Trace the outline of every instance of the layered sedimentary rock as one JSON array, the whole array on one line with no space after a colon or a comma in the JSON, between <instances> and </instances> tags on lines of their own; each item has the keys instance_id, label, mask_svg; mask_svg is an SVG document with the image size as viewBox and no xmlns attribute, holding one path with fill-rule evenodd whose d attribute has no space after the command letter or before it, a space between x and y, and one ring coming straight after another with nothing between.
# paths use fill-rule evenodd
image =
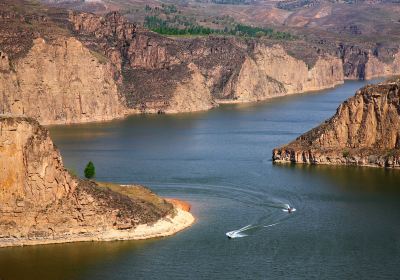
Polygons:
<instances>
[{"instance_id":1,"label":"layered sedimentary rock","mask_svg":"<svg viewBox=\"0 0 400 280\"><path fill-rule=\"evenodd\" d=\"M355 45L343 44L339 44L337 48L337 53L343 62L344 75L346 79L371 79L380 76L391 76L400 74L400 52L398 48L396 49L391 48L382 50L377 47L362 47Z\"/></svg>"},{"instance_id":2,"label":"layered sedimentary rock","mask_svg":"<svg viewBox=\"0 0 400 280\"><path fill-rule=\"evenodd\" d=\"M123 18L117 13L106 15L102 21L92 14L82 13L71 13L70 17L75 35L82 39L89 48L95 41L87 39L91 36L100 42L104 54L112 58L122 72L122 81L123 91L129 107L144 112L183 112L210 109L219 102L245 102L263 100L273 97L298 92L328 88L343 82L343 74L341 60L328 54L317 55L317 62L311 67L301 60L290 55L278 44L269 45L255 40L246 40L231 38L215 37L188 39L171 39L143 30L135 30L134 36L119 35L122 29L112 36L104 22L112 21L112 26L125 26ZM113 54L117 49L120 54Z\"/></svg>"},{"instance_id":3,"label":"layered sedimentary rock","mask_svg":"<svg viewBox=\"0 0 400 280\"><path fill-rule=\"evenodd\" d=\"M278 162L289 162L315 164L340 164L385 167L400 168L400 77L380 84L367 86L358 91L355 95L340 105L335 115L320 126L304 134L289 144L273 150L273 161Z\"/></svg>"},{"instance_id":4,"label":"layered sedimentary rock","mask_svg":"<svg viewBox=\"0 0 400 280\"><path fill-rule=\"evenodd\" d=\"M297 59L290 55L279 45L268 46L257 44L252 55L247 57L241 67L237 82L233 88L233 98L242 102L264 100L272 97L302 92L319 90L332 87L342 83L344 78L341 61L337 58L330 55L319 56L313 67L309 67L304 61Z\"/></svg>"},{"instance_id":5,"label":"layered sedimentary rock","mask_svg":"<svg viewBox=\"0 0 400 280\"><path fill-rule=\"evenodd\" d=\"M385 62L378 59L378 58L371 54L369 55L369 59L366 65L365 70L365 74L364 79L370 79L381 76L385 76L398 75L400 74L400 52L397 52L397 53L393 55L393 59L391 61Z\"/></svg>"},{"instance_id":6,"label":"layered sedimentary rock","mask_svg":"<svg viewBox=\"0 0 400 280\"><path fill-rule=\"evenodd\" d=\"M57 123L62 124L70 123L108 120L124 116L126 110L123 99L118 92L117 85L112 76L111 65L105 58L103 62L77 40L71 37L60 37L55 40L47 41L42 38L35 39L31 48L24 57L10 64L7 54L1 53L0 93L1 103L0 107L1 113L22 114L38 119L43 124Z\"/></svg>"},{"instance_id":7,"label":"layered sedimentary rock","mask_svg":"<svg viewBox=\"0 0 400 280\"><path fill-rule=\"evenodd\" d=\"M259 101L274 97L333 87L341 83L347 78L370 78L379 75L389 75L400 71L400 55L394 51L384 56L392 58L384 62L381 58L381 49L372 50L346 45L334 46L333 51L321 44L298 41L284 42L244 38L213 36L198 38L168 38L137 27L116 12L100 16L94 14L61 10L43 9L36 5L29 9L11 9L13 4L9 1L8 5L0 3L0 8L5 11L0 13L0 68L0 113L24 114L36 118L43 124L61 124L109 120L133 113L174 113L207 110L223 103Z\"/></svg>"},{"instance_id":8,"label":"layered sedimentary rock","mask_svg":"<svg viewBox=\"0 0 400 280\"><path fill-rule=\"evenodd\" d=\"M27 245L79 241L129 239L137 239L168 235L187 227L193 222L193 217L188 213L174 208L168 203L162 200L157 206L148 201L118 193L106 188L100 188L93 182L81 180L73 177L64 169L59 152L54 146L49 136L49 132L35 121L24 117L13 117L0 115L0 246Z\"/></svg>"}]
</instances>

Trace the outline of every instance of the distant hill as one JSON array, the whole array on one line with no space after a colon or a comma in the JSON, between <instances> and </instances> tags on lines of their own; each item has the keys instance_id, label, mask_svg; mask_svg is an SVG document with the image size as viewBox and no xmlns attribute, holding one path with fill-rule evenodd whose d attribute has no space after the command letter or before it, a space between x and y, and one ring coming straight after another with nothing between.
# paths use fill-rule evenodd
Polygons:
<instances>
[{"instance_id":1,"label":"distant hill","mask_svg":"<svg viewBox=\"0 0 400 280\"><path fill-rule=\"evenodd\" d=\"M400 42L400 0L285 0L279 1L265 0L177 0L168 2L157 0L124 0L120 1L112 0L103 1L43 0L47 4L52 4L63 7L103 14L112 11L117 10L124 14L130 20L140 25L145 23L146 17L155 15L165 20L197 25L201 27L219 30L231 29L234 24L242 24L264 28L276 28L280 31L288 32L294 28L299 33L304 34L315 33L315 28L328 33L323 37L332 36L348 36L357 40L378 42L383 40ZM172 11L167 7L173 7Z\"/></svg>"}]
</instances>

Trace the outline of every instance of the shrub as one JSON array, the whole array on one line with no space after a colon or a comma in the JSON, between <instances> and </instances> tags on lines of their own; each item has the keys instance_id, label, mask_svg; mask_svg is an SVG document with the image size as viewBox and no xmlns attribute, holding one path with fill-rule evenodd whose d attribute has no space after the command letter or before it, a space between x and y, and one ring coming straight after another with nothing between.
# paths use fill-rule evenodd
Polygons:
<instances>
[{"instance_id":1,"label":"shrub","mask_svg":"<svg viewBox=\"0 0 400 280\"><path fill-rule=\"evenodd\" d=\"M95 168L94 164L90 161L89 161L84 170L84 174L87 179L90 179L94 177L96 173L95 172Z\"/></svg>"}]
</instances>

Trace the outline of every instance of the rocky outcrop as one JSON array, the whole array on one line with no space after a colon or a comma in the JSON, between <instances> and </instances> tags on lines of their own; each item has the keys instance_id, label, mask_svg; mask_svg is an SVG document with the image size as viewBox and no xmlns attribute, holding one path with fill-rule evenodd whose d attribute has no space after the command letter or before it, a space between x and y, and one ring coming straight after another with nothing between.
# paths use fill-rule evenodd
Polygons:
<instances>
[{"instance_id":1,"label":"rocky outcrop","mask_svg":"<svg viewBox=\"0 0 400 280\"><path fill-rule=\"evenodd\" d=\"M54 146L49 136L49 132L35 121L24 117L13 117L0 115L0 247L5 246L26 245L95 240L139 239L172 234L190 225L193 221L193 217L187 212L180 209L176 209L166 202L161 202L162 207L156 205L149 201L115 192L107 188L100 188L94 182L81 180L73 177L64 169L59 152Z\"/></svg>"},{"instance_id":2,"label":"rocky outcrop","mask_svg":"<svg viewBox=\"0 0 400 280\"><path fill-rule=\"evenodd\" d=\"M187 39L171 39L136 27L129 23L119 14L114 12L101 17L86 13L70 12L69 17L74 35L88 47L108 57L117 70L114 74L124 97L128 108L133 112L156 113L173 113L206 110L218 105L219 103L252 102L289 94L326 89L342 83L347 78L361 79L374 77L378 75L390 75L398 72L399 62L397 58L386 63L379 59L376 50L375 52L340 44L337 52L311 47L304 42L300 44L292 43L293 47L289 49L279 43L263 42L258 40L221 37L214 37ZM301 49L299 56L290 52ZM307 59L302 59L305 54ZM302 53L307 49L306 54Z\"/></svg>"},{"instance_id":3,"label":"rocky outcrop","mask_svg":"<svg viewBox=\"0 0 400 280\"><path fill-rule=\"evenodd\" d=\"M400 75L400 50L391 48L367 47L363 47L355 45L343 44L339 44L337 48L337 54L342 59L343 63L344 75L346 79L360 79L362 80L385 76Z\"/></svg>"},{"instance_id":4,"label":"rocky outcrop","mask_svg":"<svg viewBox=\"0 0 400 280\"><path fill-rule=\"evenodd\" d=\"M400 51L395 54L393 54L393 57L391 61L385 62L380 60L375 56L372 54L369 55L369 59L365 67L365 74L364 79L370 79L378 77L385 76L399 75L400 73Z\"/></svg>"},{"instance_id":5,"label":"rocky outcrop","mask_svg":"<svg viewBox=\"0 0 400 280\"><path fill-rule=\"evenodd\" d=\"M0 57L1 62L0 83L0 113L21 114L36 118L43 124L66 124L71 123L109 120L124 116L126 112L125 103L118 91L117 85L112 76L112 67L105 57L90 51L74 38L70 37L60 37L52 41L47 41L42 38L34 39L32 47L24 57L15 61L11 64L8 60L7 54L2 53Z\"/></svg>"},{"instance_id":6,"label":"rocky outcrop","mask_svg":"<svg viewBox=\"0 0 400 280\"><path fill-rule=\"evenodd\" d=\"M321 90L326 88L330 88L342 83L344 78L341 61L338 58L328 55L318 57L317 61L311 69L305 62L290 55L279 45L274 45L270 47L258 44L256 47L252 56L248 56L242 65L237 82L233 88L233 99L239 101L243 102L264 100L273 97L309 91Z\"/></svg>"},{"instance_id":7,"label":"rocky outcrop","mask_svg":"<svg viewBox=\"0 0 400 280\"><path fill-rule=\"evenodd\" d=\"M288 145L273 150L273 161L278 162L289 162L315 164L340 164L385 167L400 168L400 77L380 84L367 86L358 91L354 96L340 105L335 115L324 123L301 136Z\"/></svg>"},{"instance_id":8,"label":"rocky outcrop","mask_svg":"<svg viewBox=\"0 0 400 280\"><path fill-rule=\"evenodd\" d=\"M112 57L120 57L117 68L122 70L122 82L123 90L128 106L141 112L160 112L171 113L204 110L214 107L217 103L238 102L247 102L263 100L273 97L312 90L318 90L334 86L343 82L343 73L340 59L327 55L317 55L316 63L311 67L304 62L290 55L277 43L271 46L254 40L244 40L232 38L215 37L188 39L169 39L144 30L136 30L133 36L111 36L107 26L103 28L107 31L100 32L107 20L120 23L122 19L115 13L105 16L103 21L94 19L94 15L81 13L72 13L70 17L76 36L84 36L85 44L89 47L94 43L87 39L90 35L100 40L104 55L110 54L110 47L119 50L119 54ZM116 44L109 44L114 40Z\"/></svg>"},{"instance_id":9,"label":"rocky outcrop","mask_svg":"<svg viewBox=\"0 0 400 280\"><path fill-rule=\"evenodd\" d=\"M9 5L0 5L4 11L0 15L0 61L0 113L24 114L36 118L43 124L62 124L109 120L133 113L174 113L207 110L221 103L252 102L285 95L329 88L342 83L345 78L370 78L399 72L400 55L377 48L373 50L346 45L334 46L332 52L326 45L301 41L280 42L276 41L216 36L196 38L168 38L137 27L116 12L100 16L88 13L36 8L33 13L21 7L13 10L11 0ZM382 60L382 53L390 60Z\"/></svg>"}]
</instances>

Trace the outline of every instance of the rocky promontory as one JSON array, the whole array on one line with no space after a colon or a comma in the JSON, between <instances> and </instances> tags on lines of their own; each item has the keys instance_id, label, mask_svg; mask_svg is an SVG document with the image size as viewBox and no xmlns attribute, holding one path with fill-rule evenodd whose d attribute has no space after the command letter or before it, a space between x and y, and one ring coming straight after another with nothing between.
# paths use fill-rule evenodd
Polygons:
<instances>
[{"instance_id":1,"label":"rocky promontory","mask_svg":"<svg viewBox=\"0 0 400 280\"><path fill-rule=\"evenodd\" d=\"M357 91L355 95L340 105L335 115L324 123L299 137L294 141L282 147L273 150L273 162L286 162L316 164L336 164L400 168L400 77L375 85L369 85Z\"/></svg>"},{"instance_id":2,"label":"rocky promontory","mask_svg":"<svg viewBox=\"0 0 400 280\"><path fill-rule=\"evenodd\" d=\"M128 186L113 188L106 186L99 186L96 182L82 180L70 175L63 165L60 154L49 137L49 132L36 121L30 118L0 115L0 247L9 246L28 245L83 241L139 239L170 235L191 225L195 219L190 213L174 206L145 188L134 186Z\"/></svg>"}]
</instances>

